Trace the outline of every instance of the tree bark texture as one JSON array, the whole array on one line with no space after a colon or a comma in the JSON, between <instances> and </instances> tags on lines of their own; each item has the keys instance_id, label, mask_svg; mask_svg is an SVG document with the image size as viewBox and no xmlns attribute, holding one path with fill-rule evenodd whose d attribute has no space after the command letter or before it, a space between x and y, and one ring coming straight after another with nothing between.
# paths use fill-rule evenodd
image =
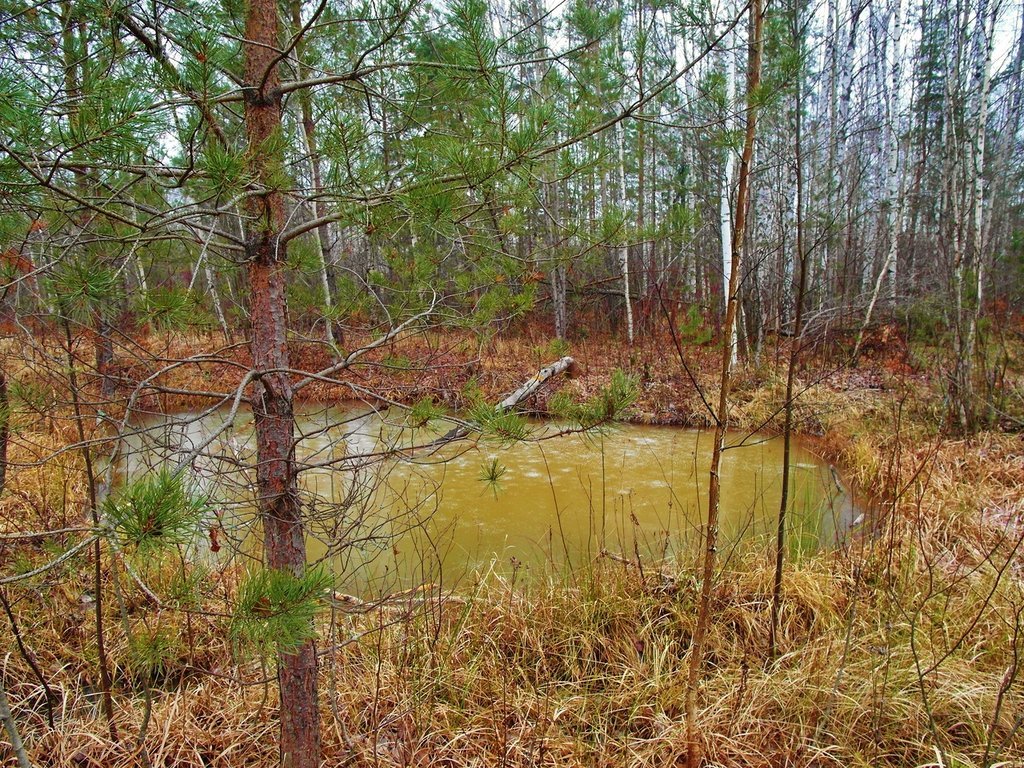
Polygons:
<instances>
[{"instance_id":1,"label":"tree bark texture","mask_svg":"<svg viewBox=\"0 0 1024 768\"><path fill-rule=\"evenodd\" d=\"M250 312L253 365L257 373L253 403L254 422L257 440L257 482L258 506L263 529L266 566L301 576L306 566L302 513L297 491L297 468L294 449L293 391L288 375L282 371L290 366L287 344L286 247L278 241L285 222L284 197L274 185L282 163L282 147L276 142L281 130L282 106L278 74L279 20L275 0L250 0L246 15L245 72L245 120L251 176L264 187L264 194L247 197L245 242L251 303ZM278 653L278 676L280 692L280 764L286 768L316 768L320 759L320 728L317 695L317 670L315 646L311 639L292 653Z\"/></svg>"}]
</instances>

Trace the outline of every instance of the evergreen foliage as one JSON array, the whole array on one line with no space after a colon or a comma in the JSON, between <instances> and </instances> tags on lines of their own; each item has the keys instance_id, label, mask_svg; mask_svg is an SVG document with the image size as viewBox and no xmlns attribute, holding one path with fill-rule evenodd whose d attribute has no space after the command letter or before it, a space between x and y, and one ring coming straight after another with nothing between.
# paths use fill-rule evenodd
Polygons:
<instances>
[{"instance_id":1,"label":"evergreen foliage","mask_svg":"<svg viewBox=\"0 0 1024 768\"><path fill-rule=\"evenodd\" d=\"M267 568L251 570L239 586L235 608L231 621L231 635L242 650L265 656L293 651L314 635L313 618L320 606L325 592L331 587L331 580L324 568L308 568L300 577L284 571Z\"/></svg>"},{"instance_id":2,"label":"evergreen foliage","mask_svg":"<svg viewBox=\"0 0 1024 768\"><path fill-rule=\"evenodd\" d=\"M197 528L208 508L206 500L192 489L182 474L163 468L129 483L107 499L104 504L104 514L113 534L121 546L145 557L151 557L170 548L186 545L195 537Z\"/></svg>"},{"instance_id":3,"label":"evergreen foliage","mask_svg":"<svg viewBox=\"0 0 1024 768\"><path fill-rule=\"evenodd\" d=\"M625 373L620 369L616 369L612 374L609 384L600 392L582 402L574 401L567 393L559 392L552 396L548 406L553 415L583 429L592 429L622 418L639 395L639 384L636 377Z\"/></svg>"}]
</instances>

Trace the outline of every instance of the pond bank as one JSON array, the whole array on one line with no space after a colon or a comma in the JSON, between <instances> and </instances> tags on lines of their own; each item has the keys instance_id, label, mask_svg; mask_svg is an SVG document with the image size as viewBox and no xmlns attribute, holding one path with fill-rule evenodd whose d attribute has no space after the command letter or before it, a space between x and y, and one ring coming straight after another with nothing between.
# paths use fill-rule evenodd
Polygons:
<instances>
[{"instance_id":1,"label":"pond bank","mask_svg":"<svg viewBox=\"0 0 1024 768\"><path fill-rule=\"evenodd\" d=\"M787 561L778 664L765 666L771 562L763 548L738 551L721 562L698 720L709 760L721 766L900 766L933 763L939 747L946 765L1014 764L1024 759L1018 725L1024 707L1015 660L1024 650L1024 607L1014 526L1019 523L1024 472L1021 436L988 431L964 440L940 436L936 426L937 400L929 388L880 370L881 387L863 385L863 369L822 380L803 393L798 414L803 434L822 432L818 445L857 481L886 499L883 535L856 539L849 547ZM431 589L381 607L350 614L333 604L318 615L326 761L385 766L466 765L652 766L673 764L687 748L681 709L698 586L693 563L624 562L598 557L574 578L534 584L485 573L468 599ZM183 611L175 600L177 566L147 570L148 585L166 601L156 605L123 579L124 605L106 600L108 647L115 666L116 721L122 734L135 735L144 703L135 663L139 638L162 642L161 671L151 682L153 720L145 741L154 767L264 765L274 760L275 697L262 660L237 653L227 632L243 569L197 574L195 602ZM60 698L56 728L48 727L41 689L8 632L0 635L5 684L34 765L101 765L122 768L139 764L134 738L113 741L95 707L95 657L87 598L92 563L83 554L9 592L32 653ZM31 463L76 438L61 414L18 426L2 511L7 529L76 526L85 494L76 452L61 454L44 468ZM741 373L734 414L737 423L771 422L782 391L770 370ZM7 545L12 566L24 571L53 557L50 549L28 540ZM533 362L507 372L492 359L494 393L515 388ZM571 385L584 395L597 390L603 370L593 361ZM653 376L645 393L676 384ZM118 558L106 549L103 572L117 568ZM481 390L491 394L491 376L479 375ZM212 374L209 389L229 384Z\"/></svg>"}]
</instances>

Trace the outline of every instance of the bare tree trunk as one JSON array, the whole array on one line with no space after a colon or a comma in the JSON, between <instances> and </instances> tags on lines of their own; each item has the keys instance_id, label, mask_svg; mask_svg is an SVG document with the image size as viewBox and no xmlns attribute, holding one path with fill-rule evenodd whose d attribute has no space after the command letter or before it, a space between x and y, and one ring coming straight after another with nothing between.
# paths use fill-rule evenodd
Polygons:
<instances>
[{"instance_id":1,"label":"bare tree trunk","mask_svg":"<svg viewBox=\"0 0 1024 768\"><path fill-rule=\"evenodd\" d=\"M12 714L3 684L0 679L0 718L6 730L16 757L18 768L32 768Z\"/></svg>"},{"instance_id":2,"label":"bare tree trunk","mask_svg":"<svg viewBox=\"0 0 1024 768\"><path fill-rule=\"evenodd\" d=\"M993 26L998 12L990 11L989 0L980 0L977 7L972 48L974 59L973 87L976 92L970 134L965 137L965 155L966 188L971 208L971 219L967 238L963 238L958 227L954 230L956 327L958 344L957 359L953 375L952 411L961 430L970 430L975 424L974 383L974 359L978 322L982 307L985 272L984 183L983 175L986 153L986 138L994 31ZM974 305L968 309L964 305L964 286L969 264L975 268Z\"/></svg>"},{"instance_id":3,"label":"bare tree trunk","mask_svg":"<svg viewBox=\"0 0 1024 768\"><path fill-rule=\"evenodd\" d=\"M901 0L893 0L893 30L892 34L893 56L891 67L891 76L886 97L887 120L883 128L885 135L884 143L887 160L886 191L888 209L886 216L889 241L886 256L877 274L865 316L857 337L852 358L857 361L862 344L864 335L869 327L880 295L884 280L890 278L890 299L895 300L897 293L897 275L899 240L905 214L906 199L900 174L899 143L898 91L901 81L902 63L900 45L902 28L901 17Z\"/></svg>"},{"instance_id":4,"label":"bare tree trunk","mask_svg":"<svg viewBox=\"0 0 1024 768\"><path fill-rule=\"evenodd\" d=\"M838 75L839 41L838 35L839 21L837 0L828 0L825 36L826 43L824 69L827 73L827 97L825 105L825 123L828 127L828 147L825 174L826 191L825 196L825 208L829 215L835 210L838 189L836 184L838 153L838 102L839 86ZM815 307L820 311L828 297L831 235L823 238L820 245L819 256L815 266L817 274L813 276L811 281L815 295Z\"/></svg>"},{"instance_id":5,"label":"bare tree trunk","mask_svg":"<svg viewBox=\"0 0 1024 768\"><path fill-rule=\"evenodd\" d=\"M548 212L548 251L553 263L550 273L550 278L556 339L565 339L568 331L567 278L567 266L563 260L559 249L562 196L557 181L552 182L542 181L544 193L547 199L545 204Z\"/></svg>"},{"instance_id":6,"label":"bare tree trunk","mask_svg":"<svg viewBox=\"0 0 1024 768\"><path fill-rule=\"evenodd\" d=\"M755 95L760 83L763 45L763 17L761 0L751 0L747 94L747 118L744 144L739 171L735 224L733 231L733 258L729 278L729 291L724 330L725 345L723 349L719 399L716 416L715 440L711 464L704 560L697 621L689 653L686 697L687 761L688 768L697 768L702 757L698 739L696 721L696 697L706 638L711 618L711 603L717 548L721 484L720 475L721 461L729 419L729 394L733 370L735 329L738 307L738 284L741 271L747 209L757 121Z\"/></svg>"},{"instance_id":7,"label":"bare tree trunk","mask_svg":"<svg viewBox=\"0 0 1024 768\"><path fill-rule=\"evenodd\" d=\"M892 14L892 59L890 71L890 81L886 96L888 120L887 128L888 162L887 195L889 199L889 248L886 268L882 271L888 273L890 301L894 304L899 294L899 277L901 270L899 259L899 240L904 227L907 203L905 189L906 172L902 172L900 160L900 140L902 124L899 90L902 79L903 50L901 46L903 29L901 0L891 0Z\"/></svg>"},{"instance_id":8,"label":"bare tree trunk","mask_svg":"<svg viewBox=\"0 0 1024 768\"><path fill-rule=\"evenodd\" d=\"M645 232L646 222L646 200L647 188L646 157L646 133L644 121L637 121L637 142L636 146L637 166L637 209L636 224L639 237L637 247L639 278L638 295L642 302L648 297L649 287L648 283L650 263L648 259L648 243ZM642 99L645 95L645 71L647 44L644 37L638 37L636 50L634 54L637 70L638 98ZM644 3L639 1L636 5L638 30L646 27L644 16ZM645 320L643 305L641 303L641 322Z\"/></svg>"},{"instance_id":9,"label":"bare tree trunk","mask_svg":"<svg viewBox=\"0 0 1024 768\"><path fill-rule=\"evenodd\" d=\"M280 150L268 151L282 127L277 53L280 37L276 0L250 0L247 8L244 45L245 107L244 114L251 176L270 191L246 199L247 229L245 242L251 300L250 317L253 364L258 376L252 405L257 442L257 493L267 567L302 576L306 566L302 513L297 491L297 467L294 450L293 386L284 371L290 367L287 344L286 257L287 246L279 241L285 218L284 200L272 179L282 161ZM317 698L317 660L312 638L291 653L279 653L277 662L280 693L280 763L286 768L317 768L320 760L320 722Z\"/></svg>"},{"instance_id":10,"label":"bare tree trunk","mask_svg":"<svg viewBox=\"0 0 1024 768\"><path fill-rule=\"evenodd\" d=\"M230 342L230 330L224 312L221 298L218 290L213 272L208 261L203 264L204 273L214 310L226 342Z\"/></svg>"},{"instance_id":11,"label":"bare tree trunk","mask_svg":"<svg viewBox=\"0 0 1024 768\"><path fill-rule=\"evenodd\" d=\"M84 95L84 90L89 74L87 67L90 62L88 33L84 18L77 16L75 5L65 1L62 5L62 47L64 74L64 83L69 106L69 122L79 123L82 119L79 109ZM94 317L95 327L94 352L95 371L101 377L100 394L102 402L110 401L114 393L115 383L110 374L110 367L113 360L113 348L110 322L97 310ZM84 169L77 169L74 174L76 191L82 199L90 197L89 182ZM76 226L86 229L87 220L96 214L84 210L80 213L82 220Z\"/></svg>"},{"instance_id":12,"label":"bare tree trunk","mask_svg":"<svg viewBox=\"0 0 1024 768\"><path fill-rule=\"evenodd\" d=\"M842 248L833 257L839 279L840 298L845 301L851 289L849 261L853 252L853 238L857 212L853 203L853 193L857 175L854 170L855 153L850 151L851 117L850 111L853 99L854 65L857 49L857 28L860 16L868 0L851 0L849 29L845 44L838 53L837 120L833 128L836 134L834 149L838 164L837 185L837 200L844 213Z\"/></svg>"},{"instance_id":13,"label":"bare tree trunk","mask_svg":"<svg viewBox=\"0 0 1024 768\"><path fill-rule=\"evenodd\" d=\"M559 339L565 339L567 335L568 318L567 301L567 270L565 265L557 262L550 271L550 281L554 316L555 336Z\"/></svg>"},{"instance_id":14,"label":"bare tree trunk","mask_svg":"<svg viewBox=\"0 0 1024 768\"><path fill-rule=\"evenodd\" d=\"M778 629L782 595L790 483L793 406L795 375L799 358L805 298L807 283L807 257L804 240L804 176L802 142L803 116L803 99L802 82L798 73L795 86L795 131L794 152L796 183L795 210L795 244L797 260L798 278L795 301L794 327L788 364L784 408L783 447L783 459L780 504L777 520L775 560L768 659L774 659L777 652ZM802 43L801 31L803 26L799 10L795 10L792 22L794 47L798 49Z\"/></svg>"},{"instance_id":15,"label":"bare tree trunk","mask_svg":"<svg viewBox=\"0 0 1024 768\"><path fill-rule=\"evenodd\" d=\"M9 405L7 384L5 374L0 370L0 496L2 496L6 486L6 478L9 431ZM0 678L0 717L8 734L19 768L30 768L30 764L15 721L11 712L5 689Z\"/></svg>"},{"instance_id":16,"label":"bare tree trunk","mask_svg":"<svg viewBox=\"0 0 1024 768\"><path fill-rule=\"evenodd\" d=\"M684 196L684 208L686 212L686 230L684 234L684 242L682 246L683 256L682 272L683 284L689 289L687 293L691 299L698 294L699 272L697 252L693 242L695 238L692 211L694 207L693 197L694 153L692 146L687 146L685 155L687 172L685 181Z\"/></svg>"},{"instance_id":17,"label":"bare tree trunk","mask_svg":"<svg viewBox=\"0 0 1024 768\"><path fill-rule=\"evenodd\" d=\"M975 46L977 67L976 84L978 91L973 134L968 140L970 159L972 220L970 252L975 271L975 288L974 305L969 319L964 358L967 369L964 381L967 385L967 393L973 398L973 361L977 339L977 330L984 299L984 291L986 260L986 235L984 209L984 174L987 144L987 131L994 31L998 8L991 12L991 21L988 17L989 9L988 0L979 0Z\"/></svg>"},{"instance_id":18,"label":"bare tree trunk","mask_svg":"<svg viewBox=\"0 0 1024 768\"><path fill-rule=\"evenodd\" d=\"M83 411L80 396L80 389L76 369L70 321L65 310L61 308L61 318L64 330L68 380L79 445L85 471L88 497L88 511L94 528L99 529L100 517L96 478L92 462L91 451L86 439ZM118 737L113 708L111 675L106 651L103 610L102 550L101 540L98 536L93 546L93 566L94 612L96 629L97 659L99 670L102 707L109 729L111 739L116 742Z\"/></svg>"}]
</instances>

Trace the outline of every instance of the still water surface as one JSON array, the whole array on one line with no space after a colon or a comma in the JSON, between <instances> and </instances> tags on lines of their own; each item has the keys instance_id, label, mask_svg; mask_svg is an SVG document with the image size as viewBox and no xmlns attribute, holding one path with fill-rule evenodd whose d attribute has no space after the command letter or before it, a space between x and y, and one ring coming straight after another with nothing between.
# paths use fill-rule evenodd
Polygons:
<instances>
[{"instance_id":1,"label":"still water surface","mask_svg":"<svg viewBox=\"0 0 1024 768\"><path fill-rule=\"evenodd\" d=\"M559 435L557 425L536 422L531 441L506 445L489 439L412 452L403 449L430 442L450 426L442 423L415 429L359 406L303 406L298 412L297 456L304 466L299 484L310 524L306 548L311 561L326 561L344 587L389 589L427 581L454 583L489 569L522 577L526 574L579 566L604 550L655 559L678 554L699 543L700 523L706 515L708 476L713 437L709 432L673 427L617 425L594 434ZM251 415L240 411L232 427L218 435L190 464L196 489L210 497L214 511L196 550L218 562L230 557L258 557L254 486L255 441ZM753 537L772 542L780 497L782 439L736 432L729 435L722 465L721 550ZM797 442L793 451L791 548L804 550L832 544L853 515L853 506L834 469ZM217 411L202 417L195 413L149 416L135 424L142 429L127 440L122 455L122 472L130 478L166 462L176 463L222 427L228 412ZM208 529L216 528L214 545Z\"/></svg>"}]
</instances>

